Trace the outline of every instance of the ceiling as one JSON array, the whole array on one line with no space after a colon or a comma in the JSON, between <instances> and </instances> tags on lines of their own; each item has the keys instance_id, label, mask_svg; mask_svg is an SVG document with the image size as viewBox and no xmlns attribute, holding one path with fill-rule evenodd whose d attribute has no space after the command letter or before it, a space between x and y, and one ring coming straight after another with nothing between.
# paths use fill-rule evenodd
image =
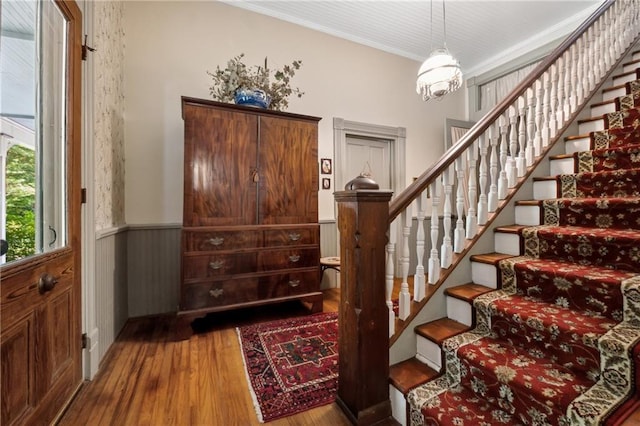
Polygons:
<instances>
[{"instance_id":1,"label":"ceiling","mask_svg":"<svg viewBox=\"0 0 640 426\"><path fill-rule=\"evenodd\" d=\"M450 51L459 61L464 72L468 75L476 75L508 60L567 35L581 23L601 4L602 0L447 0L444 9L446 20L446 44ZM284 20L418 61L425 60L431 50L442 46L444 38L443 19L443 0L386 0L221 0L228 4Z\"/></svg>"}]
</instances>

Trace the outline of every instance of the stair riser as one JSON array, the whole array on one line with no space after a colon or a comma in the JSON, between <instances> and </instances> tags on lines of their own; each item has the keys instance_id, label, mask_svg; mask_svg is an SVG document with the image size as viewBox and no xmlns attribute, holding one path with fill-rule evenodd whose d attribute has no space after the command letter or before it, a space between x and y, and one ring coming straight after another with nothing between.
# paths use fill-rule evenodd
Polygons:
<instances>
[{"instance_id":1,"label":"stair riser","mask_svg":"<svg viewBox=\"0 0 640 426\"><path fill-rule=\"evenodd\" d=\"M570 174L574 173L575 167L575 162L574 158L563 158L561 159L556 159L550 160L550 175L553 176L563 174Z\"/></svg>"},{"instance_id":2,"label":"stair riser","mask_svg":"<svg viewBox=\"0 0 640 426\"><path fill-rule=\"evenodd\" d=\"M618 97L626 95L626 88L624 87L620 87L622 88L618 88L610 90L604 91L603 94L602 101L606 101L613 100Z\"/></svg>"},{"instance_id":3,"label":"stair riser","mask_svg":"<svg viewBox=\"0 0 640 426\"><path fill-rule=\"evenodd\" d=\"M515 206L515 222L517 225L536 226L541 224L540 207L538 206Z\"/></svg>"},{"instance_id":4,"label":"stair riser","mask_svg":"<svg viewBox=\"0 0 640 426\"><path fill-rule=\"evenodd\" d=\"M442 352L440 346L432 341L422 336L418 335L416 337L416 358L420 361L437 371L441 371L442 365Z\"/></svg>"},{"instance_id":5,"label":"stair riser","mask_svg":"<svg viewBox=\"0 0 640 426\"><path fill-rule=\"evenodd\" d=\"M471 261L472 277L472 281L477 284L483 285L490 288L496 289L498 281L497 274L497 270L495 266L489 264Z\"/></svg>"},{"instance_id":6,"label":"stair riser","mask_svg":"<svg viewBox=\"0 0 640 426\"><path fill-rule=\"evenodd\" d=\"M495 251L499 253L514 255L514 256L521 255L520 242L520 237L518 234L508 233L497 231L494 235L494 243Z\"/></svg>"},{"instance_id":7,"label":"stair riser","mask_svg":"<svg viewBox=\"0 0 640 426\"><path fill-rule=\"evenodd\" d=\"M565 142L565 153L570 154L577 152L586 151L591 149L591 141L589 137L586 137L578 139L572 139Z\"/></svg>"},{"instance_id":8,"label":"stair riser","mask_svg":"<svg viewBox=\"0 0 640 426\"><path fill-rule=\"evenodd\" d=\"M635 72L630 72L632 73L627 73L613 79L613 85L615 86L627 83L633 81L637 79Z\"/></svg>"},{"instance_id":9,"label":"stair riser","mask_svg":"<svg viewBox=\"0 0 640 426\"><path fill-rule=\"evenodd\" d=\"M614 112L616 111L615 102L611 102L609 103L595 106L591 108L591 116L594 117L601 116L607 113Z\"/></svg>"},{"instance_id":10,"label":"stair riser","mask_svg":"<svg viewBox=\"0 0 640 426\"><path fill-rule=\"evenodd\" d=\"M456 297L447 296L446 300L447 306L447 317L458 322L466 325L470 327L473 323L473 309L471 305L465 301L455 298Z\"/></svg>"},{"instance_id":11,"label":"stair riser","mask_svg":"<svg viewBox=\"0 0 640 426\"><path fill-rule=\"evenodd\" d=\"M406 400L405 395L392 385L389 385L389 395L391 404L392 414L393 418L399 422L401 426L407 426L407 420L406 416L407 404Z\"/></svg>"},{"instance_id":12,"label":"stair riser","mask_svg":"<svg viewBox=\"0 0 640 426\"><path fill-rule=\"evenodd\" d=\"M558 198L558 190L556 181L546 180L548 181L537 181L533 183L533 196L534 200L538 200L553 199Z\"/></svg>"},{"instance_id":13,"label":"stair riser","mask_svg":"<svg viewBox=\"0 0 640 426\"><path fill-rule=\"evenodd\" d=\"M598 119L596 120L591 120L584 122L578 124L578 134L587 134L594 131L605 130L604 119Z\"/></svg>"},{"instance_id":14,"label":"stair riser","mask_svg":"<svg viewBox=\"0 0 640 426\"><path fill-rule=\"evenodd\" d=\"M631 63L624 65L622 71L625 72L630 72L636 70L639 66L640 68L640 64L636 62L632 62L634 63Z\"/></svg>"}]
</instances>

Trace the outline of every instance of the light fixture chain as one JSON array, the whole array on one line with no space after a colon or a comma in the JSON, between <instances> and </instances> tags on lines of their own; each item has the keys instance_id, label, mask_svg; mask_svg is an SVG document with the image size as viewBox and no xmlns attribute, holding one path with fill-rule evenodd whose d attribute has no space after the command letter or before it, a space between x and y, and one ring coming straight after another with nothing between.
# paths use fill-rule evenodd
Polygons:
<instances>
[{"instance_id":1,"label":"light fixture chain","mask_svg":"<svg viewBox=\"0 0 640 426\"><path fill-rule=\"evenodd\" d=\"M443 34L444 38L443 43L445 49L447 48L446 39L447 39L446 32L446 23L445 4L445 0L442 0L443 12Z\"/></svg>"}]
</instances>

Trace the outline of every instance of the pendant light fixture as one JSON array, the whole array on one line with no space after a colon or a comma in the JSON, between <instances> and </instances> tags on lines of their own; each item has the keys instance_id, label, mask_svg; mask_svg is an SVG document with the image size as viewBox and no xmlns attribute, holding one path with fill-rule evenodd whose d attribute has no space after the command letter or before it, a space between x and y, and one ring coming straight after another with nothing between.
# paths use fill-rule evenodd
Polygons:
<instances>
[{"instance_id":1,"label":"pendant light fixture","mask_svg":"<svg viewBox=\"0 0 640 426\"><path fill-rule=\"evenodd\" d=\"M445 4L442 0L443 14L443 19L444 39L443 47L433 50L429 56L420 67L417 78L416 89L417 93L421 94L423 101L427 101L431 99L439 99L461 87L463 79L461 69L459 63L449 52L446 45L446 27ZM431 42L433 45L433 0L431 0L430 6L431 34Z\"/></svg>"}]
</instances>

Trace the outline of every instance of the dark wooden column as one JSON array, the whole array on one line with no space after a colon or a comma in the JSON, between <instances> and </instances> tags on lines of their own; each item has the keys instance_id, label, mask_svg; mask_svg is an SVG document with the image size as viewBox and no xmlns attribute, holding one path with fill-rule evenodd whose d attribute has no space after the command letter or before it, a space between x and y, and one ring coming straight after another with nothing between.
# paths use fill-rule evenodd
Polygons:
<instances>
[{"instance_id":1,"label":"dark wooden column","mask_svg":"<svg viewBox=\"0 0 640 426\"><path fill-rule=\"evenodd\" d=\"M389 397L389 353L388 310L385 299L385 249L388 239L388 215L391 192L372 190L348 190L334 193L338 208L338 227L340 234L341 271L340 275L341 297L339 312L339 384L337 402L355 425L371 425L391 418L391 407Z\"/></svg>"}]
</instances>

